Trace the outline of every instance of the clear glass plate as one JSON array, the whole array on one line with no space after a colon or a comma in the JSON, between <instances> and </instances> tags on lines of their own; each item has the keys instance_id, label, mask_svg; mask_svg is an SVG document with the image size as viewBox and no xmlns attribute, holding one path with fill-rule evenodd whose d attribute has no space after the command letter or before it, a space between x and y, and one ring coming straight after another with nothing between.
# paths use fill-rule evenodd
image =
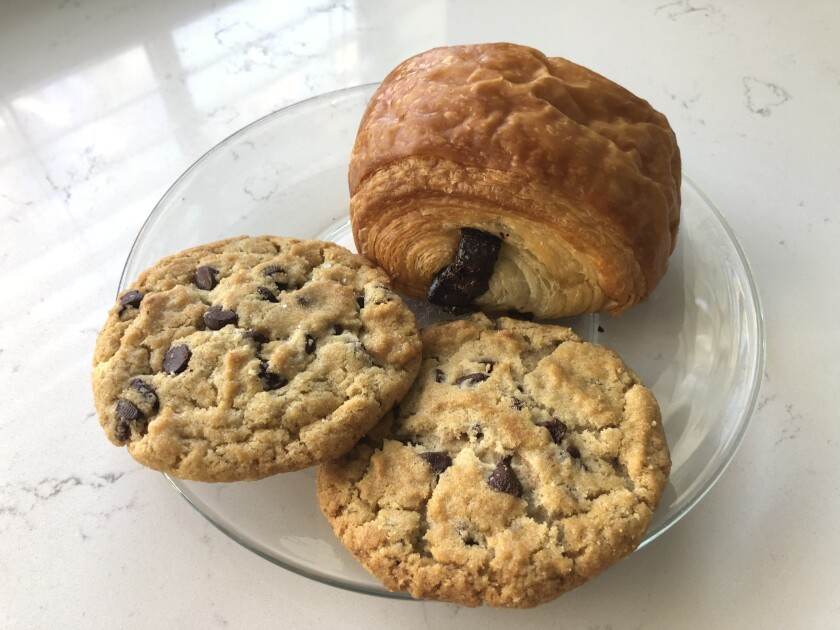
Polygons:
<instances>
[{"instance_id":1,"label":"clear glass plate","mask_svg":"<svg viewBox=\"0 0 840 630\"><path fill-rule=\"evenodd\" d=\"M731 460L742 439L756 403L764 363L764 331L758 295L748 264L731 230L709 199L686 177L682 190L683 200L680 235L666 275L649 300L616 319L603 315L589 315L566 321L584 338L614 347L653 390L660 403L673 463L671 478L642 546L659 536L686 514L710 489ZM130 252L121 279L120 290L161 257L195 245L242 234L269 234L329 240L354 248L348 222L347 164L358 123L375 86L362 86L313 98L273 113L234 134L207 153L167 191L142 228ZM336 540L315 501L313 469L252 482L214 485L170 479L187 501L224 533L266 559L306 577L354 591L400 598L408 596L388 592L364 571ZM420 307L422 320L430 314Z\"/></svg>"}]
</instances>

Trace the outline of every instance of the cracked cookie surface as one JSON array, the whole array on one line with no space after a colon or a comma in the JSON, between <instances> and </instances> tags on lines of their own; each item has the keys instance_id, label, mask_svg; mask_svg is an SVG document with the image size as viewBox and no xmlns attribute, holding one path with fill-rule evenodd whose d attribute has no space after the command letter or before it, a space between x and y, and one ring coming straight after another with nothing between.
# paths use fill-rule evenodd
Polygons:
<instances>
[{"instance_id":1,"label":"cracked cookie surface","mask_svg":"<svg viewBox=\"0 0 840 630\"><path fill-rule=\"evenodd\" d=\"M670 460L657 402L612 350L582 341L569 329L501 318L494 322L481 314L466 319L432 326L423 331L423 361L418 379L404 399L347 455L317 467L318 502L338 537L366 568L392 590L406 591L416 598L436 599L474 606L530 607L545 602L585 582L636 548L648 526L670 471Z\"/></svg>"},{"instance_id":2,"label":"cracked cookie surface","mask_svg":"<svg viewBox=\"0 0 840 630\"><path fill-rule=\"evenodd\" d=\"M388 277L361 257L331 243L272 237L240 237L200 246L160 260L118 297L98 338L94 354L93 387L98 417L109 440L125 447L138 462L177 477L203 481L232 481L262 478L280 472L297 470L346 452L407 392L419 368L421 347L414 315L390 288Z\"/></svg>"}]
</instances>

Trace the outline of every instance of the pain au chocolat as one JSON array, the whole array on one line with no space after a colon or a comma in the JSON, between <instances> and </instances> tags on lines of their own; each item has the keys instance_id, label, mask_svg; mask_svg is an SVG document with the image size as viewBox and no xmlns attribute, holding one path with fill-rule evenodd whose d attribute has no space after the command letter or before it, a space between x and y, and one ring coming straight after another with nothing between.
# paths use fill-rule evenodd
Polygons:
<instances>
[{"instance_id":1,"label":"pain au chocolat","mask_svg":"<svg viewBox=\"0 0 840 630\"><path fill-rule=\"evenodd\" d=\"M545 318L606 310L616 315L649 296L666 271L675 244L680 214L680 155L675 136L666 119L646 101L592 71L561 58L550 58L531 48L507 43L437 48L408 59L390 73L373 96L361 120L350 163L351 225L358 250L386 270L402 292L457 310L518 311Z\"/></svg>"}]
</instances>

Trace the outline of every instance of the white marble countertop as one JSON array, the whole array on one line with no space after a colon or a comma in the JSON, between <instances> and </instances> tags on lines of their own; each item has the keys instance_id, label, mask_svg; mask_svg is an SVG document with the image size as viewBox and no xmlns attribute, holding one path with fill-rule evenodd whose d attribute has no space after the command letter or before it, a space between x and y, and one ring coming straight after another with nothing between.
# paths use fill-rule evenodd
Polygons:
<instances>
[{"instance_id":1,"label":"white marble countertop","mask_svg":"<svg viewBox=\"0 0 840 630\"><path fill-rule=\"evenodd\" d=\"M0 4L0 450L0 627L172 628L251 627L373 627L384 622L404 628L746 628L840 628L840 424L836 420L840 403L840 334L833 319L840 308L837 277L840 266L840 3L691 0L503 2L499 0L289 1L8 0ZM114 295L125 257L146 216L170 184L207 149L249 122L294 101L330 90L379 80L401 59L436 45L501 40L523 43L591 67L643 96L668 115L680 141L685 169L722 208L753 266L766 313L767 363L759 404L743 445L728 470L704 500L670 531L596 580L550 604L528 611L472 610L445 604L399 602L346 592L305 579L266 562L225 537L187 506L161 475L142 468L104 439L93 412L88 370L94 340Z\"/></svg>"}]
</instances>

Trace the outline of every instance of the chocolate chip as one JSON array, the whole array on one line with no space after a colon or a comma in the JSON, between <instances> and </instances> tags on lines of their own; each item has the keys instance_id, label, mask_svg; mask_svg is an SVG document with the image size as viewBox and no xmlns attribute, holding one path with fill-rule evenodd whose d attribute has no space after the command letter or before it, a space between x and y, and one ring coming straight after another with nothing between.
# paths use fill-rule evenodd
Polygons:
<instances>
[{"instance_id":1,"label":"chocolate chip","mask_svg":"<svg viewBox=\"0 0 840 630\"><path fill-rule=\"evenodd\" d=\"M253 340L256 343L261 345L262 344L268 343L269 340L266 336L259 332L254 330L247 330L243 336L247 339Z\"/></svg>"},{"instance_id":2,"label":"chocolate chip","mask_svg":"<svg viewBox=\"0 0 840 630\"><path fill-rule=\"evenodd\" d=\"M603 327L599 325L597 328L597 331L600 333L606 332L605 331Z\"/></svg>"},{"instance_id":3,"label":"chocolate chip","mask_svg":"<svg viewBox=\"0 0 840 630\"><path fill-rule=\"evenodd\" d=\"M238 316L231 310L225 310L218 306L213 306L204 313L204 321L207 328L214 331L219 330L228 325L235 325L238 321Z\"/></svg>"},{"instance_id":4,"label":"chocolate chip","mask_svg":"<svg viewBox=\"0 0 840 630\"><path fill-rule=\"evenodd\" d=\"M494 235L472 228L461 228L458 250L453 261L439 272L434 278L428 290L428 299L431 303L446 307L463 308L472 306L475 299L487 291L501 245L501 239Z\"/></svg>"},{"instance_id":5,"label":"chocolate chip","mask_svg":"<svg viewBox=\"0 0 840 630\"><path fill-rule=\"evenodd\" d=\"M364 296L358 296L357 295L356 300L358 307L360 310L364 308L365 304L365 300Z\"/></svg>"},{"instance_id":6,"label":"chocolate chip","mask_svg":"<svg viewBox=\"0 0 840 630\"><path fill-rule=\"evenodd\" d=\"M445 375L443 371L439 369L435 369L435 382L438 383L443 383L445 379Z\"/></svg>"},{"instance_id":7,"label":"chocolate chip","mask_svg":"<svg viewBox=\"0 0 840 630\"><path fill-rule=\"evenodd\" d=\"M568 454L572 457L576 459L580 459L580 453L579 449L575 446L574 445L570 445L566 450Z\"/></svg>"},{"instance_id":8,"label":"chocolate chip","mask_svg":"<svg viewBox=\"0 0 840 630\"><path fill-rule=\"evenodd\" d=\"M144 294L136 290L130 290L122 295L119 300L120 309L119 313L121 314L129 307L138 308L144 296Z\"/></svg>"},{"instance_id":9,"label":"chocolate chip","mask_svg":"<svg viewBox=\"0 0 840 630\"><path fill-rule=\"evenodd\" d=\"M116 410L115 408L116 415L119 420L130 421L137 420L144 416L137 406L133 403L125 399L118 399L116 405Z\"/></svg>"},{"instance_id":10,"label":"chocolate chip","mask_svg":"<svg viewBox=\"0 0 840 630\"><path fill-rule=\"evenodd\" d=\"M469 530L467 526L463 525L456 526L456 530L462 541L466 546L476 546L480 544L476 538Z\"/></svg>"},{"instance_id":11,"label":"chocolate chip","mask_svg":"<svg viewBox=\"0 0 840 630\"><path fill-rule=\"evenodd\" d=\"M490 376L486 373L473 373L458 377L455 381L454 385L461 385L465 383L468 385L474 385L480 382L487 380Z\"/></svg>"},{"instance_id":12,"label":"chocolate chip","mask_svg":"<svg viewBox=\"0 0 840 630\"><path fill-rule=\"evenodd\" d=\"M126 441L130 438L132 425L142 434L147 433L148 422L141 411L131 402L125 399L118 399L116 404L115 413L117 420L115 427L115 433L118 440L122 441Z\"/></svg>"},{"instance_id":13,"label":"chocolate chip","mask_svg":"<svg viewBox=\"0 0 840 630\"><path fill-rule=\"evenodd\" d=\"M184 371L188 366L191 355L190 349L186 345L172 346L164 355L163 367L166 372L170 374L178 374Z\"/></svg>"},{"instance_id":14,"label":"chocolate chip","mask_svg":"<svg viewBox=\"0 0 840 630\"><path fill-rule=\"evenodd\" d=\"M262 275L267 276L272 276L278 273L286 273L284 268L277 265L269 265L262 270ZM288 282L278 281L275 280L276 285L278 290L283 291L287 290L288 286Z\"/></svg>"},{"instance_id":15,"label":"chocolate chip","mask_svg":"<svg viewBox=\"0 0 840 630\"><path fill-rule=\"evenodd\" d=\"M115 424L115 436L120 442L124 442L128 441L131 435L131 431L129 423L127 421L119 420L119 418Z\"/></svg>"},{"instance_id":16,"label":"chocolate chip","mask_svg":"<svg viewBox=\"0 0 840 630\"><path fill-rule=\"evenodd\" d=\"M496 468L488 480L488 484L492 489L519 497L522 495L523 489L511 465L512 456L507 456L499 462Z\"/></svg>"},{"instance_id":17,"label":"chocolate chip","mask_svg":"<svg viewBox=\"0 0 840 630\"><path fill-rule=\"evenodd\" d=\"M445 452L426 452L418 455L427 462L433 471L438 474L443 472L452 465L452 460L449 454Z\"/></svg>"},{"instance_id":18,"label":"chocolate chip","mask_svg":"<svg viewBox=\"0 0 840 630\"><path fill-rule=\"evenodd\" d=\"M268 288L260 286L256 290L259 295L262 299L266 300L272 303L277 303L278 299Z\"/></svg>"},{"instance_id":19,"label":"chocolate chip","mask_svg":"<svg viewBox=\"0 0 840 630\"><path fill-rule=\"evenodd\" d=\"M259 375L265 382L267 390L275 390L283 387L288 383L288 379L274 372L269 371L267 362L261 362L259 368Z\"/></svg>"},{"instance_id":20,"label":"chocolate chip","mask_svg":"<svg viewBox=\"0 0 840 630\"><path fill-rule=\"evenodd\" d=\"M554 443L558 445L561 443L567 431L567 426L561 421L555 418L545 423L537 425L548 430Z\"/></svg>"},{"instance_id":21,"label":"chocolate chip","mask_svg":"<svg viewBox=\"0 0 840 630\"><path fill-rule=\"evenodd\" d=\"M157 409L159 402L155 391L149 384L139 378L135 378L130 381L129 386L140 394L147 403L151 405L153 409Z\"/></svg>"},{"instance_id":22,"label":"chocolate chip","mask_svg":"<svg viewBox=\"0 0 840 630\"><path fill-rule=\"evenodd\" d=\"M217 284L216 274L218 273L218 270L212 267L204 265L197 268L194 277L194 281L197 287L204 290L212 290Z\"/></svg>"},{"instance_id":23,"label":"chocolate chip","mask_svg":"<svg viewBox=\"0 0 840 630\"><path fill-rule=\"evenodd\" d=\"M316 345L315 339L311 336L307 334L305 338L305 351L308 355L315 351Z\"/></svg>"}]
</instances>

